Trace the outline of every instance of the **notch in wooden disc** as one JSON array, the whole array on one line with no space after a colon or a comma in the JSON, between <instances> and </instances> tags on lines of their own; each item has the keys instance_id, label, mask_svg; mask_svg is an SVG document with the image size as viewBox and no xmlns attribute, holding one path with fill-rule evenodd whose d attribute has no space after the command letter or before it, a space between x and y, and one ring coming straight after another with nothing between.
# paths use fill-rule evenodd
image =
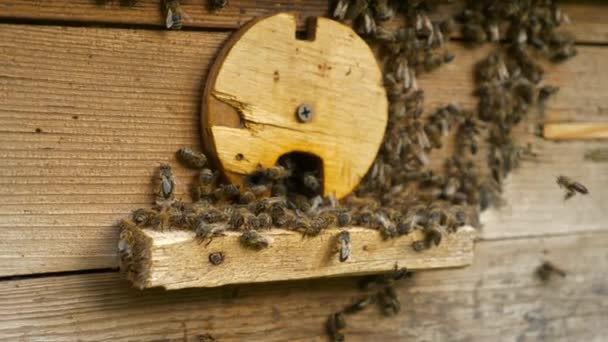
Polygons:
<instances>
[{"instance_id":1,"label":"notch in wooden disc","mask_svg":"<svg viewBox=\"0 0 608 342\"><path fill-rule=\"evenodd\" d=\"M243 176L256 170L258 166L267 167L274 166L281 156L296 152L317 156L322 161L323 193L341 198L351 192L365 174L375 159L387 124L388 104L381 71L369 46L350 28L330 19L317 18L309 28L308 39L300 39L296 31L296 21L292 14L282 13L253 21L234 34L220 53L210 72L204 92L202 110L203 140L205 147L229 181L243 184Z\"/></svg>"}]
</instances>

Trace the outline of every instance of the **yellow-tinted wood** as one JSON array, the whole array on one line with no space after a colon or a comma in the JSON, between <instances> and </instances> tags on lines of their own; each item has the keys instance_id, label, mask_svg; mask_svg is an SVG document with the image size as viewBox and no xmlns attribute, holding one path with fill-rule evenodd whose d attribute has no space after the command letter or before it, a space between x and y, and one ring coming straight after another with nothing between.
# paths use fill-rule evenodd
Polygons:
<instances>
[{"instance_id":1,"label":"yellow-tinted wood","mask_svg":"<svg viewBox=\"0 0 608 342\"><path fill-rule=\"evenodd\" d=\"M608 123L586 123L580 122L578 123L548 123L543 126L543 133L545 138L555 140L578 140L601 139L608 139Z\"/></svg>"},{"instance_id":2,"label":"yellow-tinted wood","mask_svg":"<svg viewBox=\"0 0 608 342\"><path fill-rule=\"evenodd\" d=\"M315 27L310 28L309 34L314 36L313 41L296 39L295 18L290 14L279 14L257 20L236 33L222 50L210 73L203 99L203 128L205 145L215 153L221 166L230 180L237 182L240 175L251 173L260 165L264 167L274 166L280 156L293 152L303 152L319 156L323 162L324 193L340 198L350 193L364 175L375 158L386 127L388 106L381 71L369 46L347 26L326 18L317 18ZM226 111L216 108L220 104L230 105L240 115L240 125L227 125L221 122ZM310 105L313 112L311 121L301 123L295 114L301 104Z\"/></svg>"},{"instance_id":3,"label":"yellow-tinted wood","mask_svg":"<svg viewBox=\"0 0 608 342\"><path fill-rule=\"evenodd\" d=\"M120 241L121 248L130 251L135 255L147 255L132 264L124 260L121 269L138 269L142 275L129 275L130 279L136 287L143 288L162 286L168 289L176 289L190 287L213 287L229 284L261 282L365 274L394 270L395 265L415 270L464 266L470 264L473 258L473 243L476 233L472 227L463 227L453 234L446 235L439 246L420 252L414 252L411 242L423 239L424 235L419 231L394 239L384 240L378 231L350 226L351 256L344 262L338 261L337 236L343 229L330 229L322 231L319 236L306 238L295 232L278 229L260 233L271 240L271 247L258 251L245 248L239 244L239 233L229 232L224 236L213 238L209 244L196 240L193 232L185 231L158 232L147 230L137 232L135 237ZM223 252L224 260L219 266L209 263L209 253Z\"/></svg>"}]
</instances>

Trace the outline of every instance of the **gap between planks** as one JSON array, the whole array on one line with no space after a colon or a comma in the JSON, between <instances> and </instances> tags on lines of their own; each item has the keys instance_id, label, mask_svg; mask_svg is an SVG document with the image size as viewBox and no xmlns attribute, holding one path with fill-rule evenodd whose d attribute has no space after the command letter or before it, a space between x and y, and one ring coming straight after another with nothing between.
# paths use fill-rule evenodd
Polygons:
<instances>
[{"instance_id":1,"label":"gap between planks","mask_svg":"<svg viewBox=\"0 0 608 342\"><path fill-rule=\"evenodd\" d=\"M422 340L445 341L463 340L486 341L500 336L505 340L535 340L539 339L583 341L598 340L607 335L608 304L607 273L597 271L608 268L608 232L581 233L557 237L541 237L501 241L483 241L476 244L476 257L472 266L467 268L418 272L411 281L397 286L401 302L401 312L394 318L383 318L375 306L357 315L348 316L347 337L351 340ZM249 341L294 340L298 341L325 340L324 324L327 316L360 298L363 293L355 289L358 278L322 279L306 281L230 286L212 289L188 289L168 292L160 289L140 291L133 288L116 273L0 281L0 313L3 323L0 327L0 340L69 340L81 338L116 341L165 339L178 340L195 340L198 334L210 333L221 341L241 340L245 335ZM563 268L568 273L566 278L556 278L544 285L533 275L541 260L548 260Z\"/></svg>"}]
</instances>

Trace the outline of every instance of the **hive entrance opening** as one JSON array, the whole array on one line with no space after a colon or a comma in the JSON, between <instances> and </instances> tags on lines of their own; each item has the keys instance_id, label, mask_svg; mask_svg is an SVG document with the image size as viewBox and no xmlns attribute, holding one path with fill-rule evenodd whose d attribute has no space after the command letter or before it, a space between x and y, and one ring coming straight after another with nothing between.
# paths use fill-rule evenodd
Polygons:
<instances>
[{"instance_id":1,"label":"hive entrance opening","mask_svg":"<svg viewBox=\"0 0 608 342\"><path fill-rule=\"evenodd\" d=\"M284 182L289 193L297 193L302 194L310 198L323 194L323 162L321 158L313 154L301 152L293 152L283 155L278 159L277 164L285 168L291 172Z\"/></svg>"}]
</instances>

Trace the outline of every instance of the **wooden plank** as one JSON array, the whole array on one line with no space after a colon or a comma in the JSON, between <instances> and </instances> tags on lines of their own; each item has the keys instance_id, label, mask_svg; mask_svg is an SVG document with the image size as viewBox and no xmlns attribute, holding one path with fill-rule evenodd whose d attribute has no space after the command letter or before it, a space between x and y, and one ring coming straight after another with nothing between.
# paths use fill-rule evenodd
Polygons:
<instances>
[{"instance_id":1,"label":"wooden plank","mask_svg":"<svg viewBox=\"0 0 608 342\"><path fill-rule=\"evenodd\" d=\"M93 23L150 25L162 27L164 22L157 0L141 0L132 8L121 7L118 0L110 1L105 5L99 6L92 0L57 0L50 2L36 2L28 0L4 0L0 5L0 19L53 20L62 20L72 22ZM235 29L256 17L284 11L297 13L299 27L303 28L305 18L315 16L327 16L330 12L331 1L319 0L259 0L255 1L243 0L230 0L230 5L218 13L211 12L204 5L204 1L193 1L181 0L182 7L192 20L187 23L187 27ZM572 32L578 41L590 43L608 43L608 25L605 19L608 15L608 6L598 3L577 3L572 1L561 5L564 12L569 15L573 23L566 30ZM456 2L440 6L437 17L444 18L460 10L461 2Z\"/></svg>"},{"instance_id":2,"label":"wooden plank","mask_svg":"<svg viewBox=\"0 0 608 342\"><path fill-rule=\"evenodd\" d=\"M10 0L0 2L0 18L13 18L39 20L59 20L73 22L123 24L138 24L164 27L165 23L158 0L140 0L132 8L121 6L118 0L109 1L104 5L96 5L95 0L61 0L49 2L34 2L27 0ZM230 0L229 5L222 10L215 13L206 7L207 0L180 0L182 9L191 18L186 22L185 27L234 29L257 17L280 12L292 12L297 15L299 27L303 28L306 18L317 16L327 16L329 8L329 2L325 0Z\"/></svg>"},{"instance_id":3,"label":"wooden plank","mask_svg":"<svg viewBox=\"0 0 608 342\"><path fill-rule=\"evenodd\" d=\"M175 32L17 25L0 25L0 183L4 189L0 204L0 275L8 275L112 267L117 267L116 250L117 229L112 227L116 220L151 201L149 184L160 162L171 162L178 178L178 196L186 200L188 185L194 181L194 174L178 166L174 158L175 151L182 146L200 149L198 110L202 85L211 60L229 34L214 32ZM605 189L606 163L580 162L588 149L606 147L603 143L584 144L543 142L524 132L522 136L547 151L546 161L523 169L513 177L506 189L507 194L525 195L527 203L539 205L549 198L560 201L561 194L551 178L561 173L577 178L590 187L592 195L568 203L568 208L575 204L577 215L553 222L555 207L543 206L536 212L531 205L502 210L499 229L487 223L481 236L490 237L549 234L556 232L605 229L602 216L608 202L602 200L601 189ZM601 108L606 102L607 78L600 71L608 50L600 47L581 47L579 56L549 72L548 78L556 74L561 91L549 104L546 115L559 111L561 117L584 120L588 117L601 117ZM426 92L427 110L452 101L473 106L471 65L489 52L483 49L466 50L455 43L449 47L457 53L456 60L439 71L421 78L419 84ZM70 237L65 246L60 237ZM534 230L524 223L533 222ZM564 203L552 203L563 209Z\"/></svg>"},{"instance_id":4,"label":"wooden plank","mask_svg":"<svg viewBox=\"0 0 608 342\"><path fill-rule=\"evenodd\" d=\"M602 139L608 138L608 124L600 123L552 123L543 125L543 134L545 138L555 140L579 140Z\"/></svg>"},{"instance_id":5,"label":"wooden plank","mask_svg":"<svg viewBox=\"0 0 608 342\"><path fill-rule=\"evenodd\" d=\"M608 319L608 273L600 271L608 268L608 233L596 233L499 241L482 241L476 245L476 259L470 268L418 272L410 282L399 285L397 289L401 302L401 312L394 318L384 318L374 306L347 319L347 337L349 341L381 340L386 341L418 340L447 341L461 340L476 341L500 340L600 341L608 334L608 328L605 323ZM141 341L146 340L195 341L198 334L211 334L221 341L237 341L245 338L249 341L325 341L324 325L327 315L340 309L363 295L356 288L357 279L345 278L224 287L213 289L191 289L166 292L159 289L140 291L133 289L115 273L109 273L6 281L0 282L0 318L0 340L50 340ZM542 260L548 260L562 267L568 273L565 278L556 277L543 285L533 273Z\"/></svg>"},{"instance_id":6,"label":"wooden plank","mask_svg":"<svg viewBox=\"0 0 608 342\"><path fill-rule=\"evenodd\" d=\"M392 271L396 265L405 266L413 270L468 266L473 260L473 241L477 234L473 227L462 227L457 232L444 237L440 245L421 252L414 251L411 244L415 241L424 240L424 234L418 231L393 239L384 239L378 231L357 227L349 227L341 229L326 229L316 237L304 238L300 233L279 229L259 233L272 242L269 247L259 251L245 248L239 244L240 233L227 232L225 236L215 237L207 244L196 239L194 232L184 231L158 232L146 229L129 231L129 236L125 234L118 244L125 258L121 260L121 270L138 270L127 274L129 278L137 288L163 287L167 289L177 289L191 287L214 287L228 284L251 283L366 274ZM339 261L337 245L339 233L346 230L350 233L350 256L343 262ZM221 253L223 257L221 264L212 264L209 258L212 253Z\"/></svg>"}]
</instances>

